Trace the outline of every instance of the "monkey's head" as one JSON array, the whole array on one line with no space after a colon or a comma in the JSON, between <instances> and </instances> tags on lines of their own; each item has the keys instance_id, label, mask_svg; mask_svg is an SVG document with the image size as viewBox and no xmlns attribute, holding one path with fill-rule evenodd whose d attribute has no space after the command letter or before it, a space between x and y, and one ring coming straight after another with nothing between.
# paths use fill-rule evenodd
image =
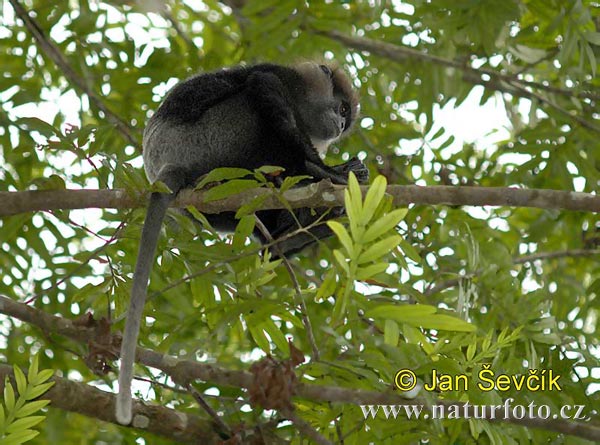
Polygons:
<instances>
[{"instance_id":1,"label":"monkey's head","mask_svg":"<svg viewBox=\"0 0 600 445\"><path fill-rule=\"evenodd\" d=\"M306 62L295 66L295 71L299 73L303 81L304 88L298 99L298 108L301 124L310 137L313 144L320 153L324 153L329 145L348 132L356 119L359 109L358 96L346 74L338 66Z\"/></svg>"}]
</instances>

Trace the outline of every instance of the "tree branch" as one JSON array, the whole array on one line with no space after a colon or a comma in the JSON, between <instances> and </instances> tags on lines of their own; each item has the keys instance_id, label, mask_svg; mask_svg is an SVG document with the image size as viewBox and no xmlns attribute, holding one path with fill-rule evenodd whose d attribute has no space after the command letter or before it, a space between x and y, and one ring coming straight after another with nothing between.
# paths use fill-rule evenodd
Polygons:
<instances>
[{"instance_id":1,"label":"tree branch","mask_svg":"<svg viewBox=\"0 0 600 445\"><path fill-rule=\"evenodd\" d=\"M162 436L184 443L200 443L210 445L218 445L223 439L215 431L211 422L194 415L156 405L148 405L134 401L136 415L130 428L153 433ZM74 382L67 379L55 376L51 379L56 384L41 397L51 401L51 407L77 413L121 426L117 422L114 414L115 410L116 396L86 384ZM6 376L14 380L13 367L0 364L0 387L2 387Z\"/></svg>"},{"instance_id":2,"label":"tree branch","mask_svg":"<svg viewBox=\"0 0 600 445\"><path fill-rule=\"evenodd\" d=\"M409 204L430 205L507 206L594 212L600 212L600 196L589 193L543 189L526 189L498 187L443 186L390 185L386 192L391 195L395 206L404 206ZM0 210L0 217L33 211L68 209L101 208L126 209L145 206L147 196L130 194L124 190L98 190L84 189L82 190L51 190L8 192L0 192L0 202L4 203ZM250 203L256 198L266 196L265 202L256 210L285 208L277 191L265 188L256 188L218 201L204 202L205 191L182 190L171 206L183 208L191 205L205 213L220 213L226 211L237 211L242 205ZM311 207L335 207L344 205L344 186L331 184L328 180L306 186L290 189L282 195L292 208ZM362 186L363 194L368 190L368 186Z\"/></svg>"},{"instance_id":3,"label":"tree branch","mask_svg":"<svg viewBox=\"0 0 600 445\"><path fill-rule=\"evenodd\" d=\"M172 377L173 381L186 384L196 379L233 387L250 388L253 378L249 372L231 370L212 365L186 360L180 360L175 357L160 354L154 351L137 347L135 360L144 365L159 369ZM420 398L407 399L391 391L381 392L370 390L354 389L314 384L302 383L296 386L296 396L313 401L347 403L358 405L373 404L384 404L421 405L428 406L429 402ZM17 302L0 295L0 313L16 318L45 330L69 337L80 342L92 341L96 334L93 328L82 326L75 326L72 321ZM533 427L562 433L593 440L600 440L600 427L587 423L558 419L543 419L517 418L510 416L506 418L487 419L491 422L506 422L528 427ZM450 407L458 402L436 400L436 403ZM136 402L136 408L145 406L140 402ZM95 412L90 416L98 417Z\"/></svg>"},{"instance_id":4,"label":"tree branch","mask_svg":"<svg viewBox=\"0 0 600 445\"><path fill-rule=\"evenodd\" d=\"M559 112L569 118L574 120L589 130L600 133L600 126L559 105L550 99L534 91L536 89L540 89L570 97L578 97L579 93L552 87L548 87L541 83L528 81L518 76L505 74L494 70L482 68L475 68L467 64L406 47L362 37L349 36L334 30L330 31L315 30L315 34L323 35L358 50L366 51L397 62L402 62L409 58L415 59L463 71L465 73L464 80L495 90L530 99L534 98ZM599 98L587 92L582 94L590 100L596 100Z\"/></svg>"},{"instance_id":5,"label":"tree branch","mask_svg":"<svg viewBox=\"0 0 600 445\"><path fill-rule=\"evenodd\" d=\"M515 75L507 74L490 69L482 68L475 68L460 61L445 58L407 47L362 37L350 36L334 30L311 30L312 33L325 36L357 50L366 51L397 62L403 62L407 59L414 59L460 70L469 73L468 80L474 83L486 86L487 82L486 77L509 83L517 83L524 87L546 91L568 97L577 97L595 100L600 99L600 95L591 91L579 92L543 84L539 82L526 80ZM503 89L500 83L496 83L493 88L515 95L514 91Z\"/></svg>"},{"instance_id":6,"label":"tree branch","mask_svg":"<svg viewBox=\"0 0 600 445\"><path fill-rule=\"evenodd\" d=\"M39 47L47 57L55 63L60 69L69 82L74 85L81 91L87 95L92 103L102 112L106 115L107 119L112 123L129 143L135 147L139 146L139 141L133 136L129 125L107 107L99 96L89 87L87 83L69 64L67 60L54 43L51 41L38 24L30 15L28 11L20 4L18 0L9 0L17 16L24 22L25 26L37 42Z\"/></svg>"}]
</instances>

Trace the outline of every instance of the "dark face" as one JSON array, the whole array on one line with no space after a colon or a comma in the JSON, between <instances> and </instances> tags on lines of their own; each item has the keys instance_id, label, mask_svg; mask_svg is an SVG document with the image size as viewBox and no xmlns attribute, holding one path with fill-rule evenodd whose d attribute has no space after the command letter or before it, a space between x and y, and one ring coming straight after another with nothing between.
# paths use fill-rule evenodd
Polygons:
<instances>
[{"instance_id":1,"label":"dark face","mask_svg":"<svg viewBox=\"0 0 600 445\"><path fill-rule=\"evenodd\" d=\"M303 78L306 88L305 95L300 100L299 111L303 126L310 137L313 144L319 152L324 153L330 144L339 139L352 125L358 111L358 103L356 95L344 73L338 68L332 68L326 65L320 65L310 62L298 65L295 69Z\"/></svg>"}]
</instances>

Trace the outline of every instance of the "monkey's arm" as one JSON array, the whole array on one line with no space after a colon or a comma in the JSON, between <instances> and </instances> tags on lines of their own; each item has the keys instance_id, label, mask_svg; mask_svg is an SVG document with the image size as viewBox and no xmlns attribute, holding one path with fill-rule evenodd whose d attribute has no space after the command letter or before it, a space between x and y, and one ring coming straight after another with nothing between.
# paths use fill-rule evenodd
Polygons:
<instances>
[{"instance_id":1,"label":"monkey's arm","mask_svg":"<svg viewBox=\"0 0 600 445\"><path fill-rule=\"evenodd\" d=\"M116 417L118 422L124 425L130 424L132 417L132 404L131 387L135 354L142 316L146 298L147 289L150 273L153 263L159 235L163 220L170 203L180 189L184 186L185 174L178 169L166 164L160 171L158 180L163 182L174 192L170 194L152 192L141 236L136 266L134 274L129 307L127 314L126 324L121 346L119 380L119 391L116 404Z\"/></svg>"}]
</instances>

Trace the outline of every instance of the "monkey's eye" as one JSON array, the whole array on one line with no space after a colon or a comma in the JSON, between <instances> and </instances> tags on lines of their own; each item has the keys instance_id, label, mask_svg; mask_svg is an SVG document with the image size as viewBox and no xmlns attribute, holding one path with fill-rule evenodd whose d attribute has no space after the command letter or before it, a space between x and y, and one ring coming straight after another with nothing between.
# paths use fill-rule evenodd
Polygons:
<instances>
[{"instance_id":1,"label":"monkey's eye","mask_svg":"<svg viewBox=\"0 0 600 445\"><path fill-rule=\"evenodd\" d=\"M333 74L331 69L328 66L324 65L319 65L319 68L330 78L331 78Z\"/></svg>"},{"instance_id":2,"label":"monkey's eye","mask_svg":"<svg viewBox=\"0 0 600 445\"><path fill-rule=\"evenodd\" d=\"M339 114L344 118L348 116L350 112L350 106L347 101L342 101L339 108Z\"/></svg>"}]
</instances>

